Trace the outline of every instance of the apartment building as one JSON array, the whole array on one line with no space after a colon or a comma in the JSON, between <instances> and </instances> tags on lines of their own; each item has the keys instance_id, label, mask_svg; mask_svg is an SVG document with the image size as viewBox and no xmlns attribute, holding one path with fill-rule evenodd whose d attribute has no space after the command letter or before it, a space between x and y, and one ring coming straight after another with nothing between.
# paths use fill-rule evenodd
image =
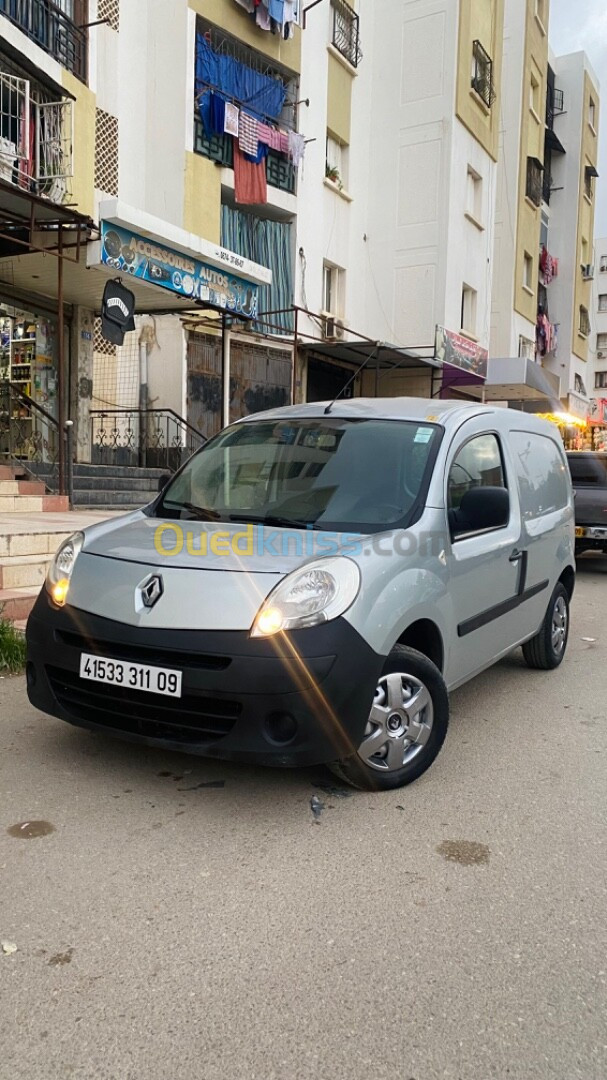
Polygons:
<instances>
[{"instance_id":1,"label":"apartment building","mask_svg":"<svg viewBox=\"0 0 607 1080\"><path fill-rule=\"evenodd\" d=\"M607 449L607 237L594 239L594 273L590 316L591 332L588 342L588 377L590 401L589 412L589 424L591 429L592 443L597 449Z\"/></svg>"},{"instance_id":2,"label":"apartment building","mask_svg":"<svg viewBox=\"0 0 607 1080\"><path fill-rule=\"evenodd\" d=\"M350 381L346 393L411 393L430 397L458 384L460 370L437 359L436 331L440 328L440 355L455 355L472 370L487 356L500 110L503 0L480 4L467 0L386 0L381 5L363 0L350 12L347 33L338 34L346 7L334 0L309 9L302 41L302 96L311 102L305 116L306 132L312 139L299 192L296 300L301 309L297 327L317 340L301 339L298 393L307 400L329 397ZM353 374L366 358L369 365L351 382Z\"/></svg>"},{"instance_id":3,"label":"apartment building","mask_svg":"<svg viewBox=\"0 0 607 1080\"><path fill-rule=\"evenodd\" d=\"M169 19L165 0L0 0L0 324L1 330L0 377L11 394L11 424L0 450L24 457L55 452L56 428L69 414L76 423L78 460L138 462L142 443L181 446L194 429L207 436L242 412L290 400L292 386L292 276L296 210L297 154L304 139L295 139L301 47L298 3L280 4L285 19L277 26L264 1L257 14L236 0L174 0ZM135 295L136 327L119 346L103 338L99 316L105 284L118 276ZM235 157L243 158L225 119L226 102L238 109L248 99L267 140L254 142L259 161L247 161L235 180ZM221 130L211 109L223 105ZM141 411L154 409L142 430Z\"/></svg>"}]
</instances>

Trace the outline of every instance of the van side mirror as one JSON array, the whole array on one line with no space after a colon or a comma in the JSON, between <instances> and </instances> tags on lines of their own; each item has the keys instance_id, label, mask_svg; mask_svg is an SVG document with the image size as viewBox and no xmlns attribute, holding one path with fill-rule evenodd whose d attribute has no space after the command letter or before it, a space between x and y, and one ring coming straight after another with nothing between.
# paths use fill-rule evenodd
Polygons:
<instances>
[{"instance_id":1,"label":"van side mirror","mask_svg":"<svg viewBox=\"0 0 607 1080\"><path fill-rule=\"evenodd\" d=\"M505 527L508 523L510 514L510 503L509 492L504 487L477 487L470 490L463 496L459 510L458 532L474 532L486 529Z\"/></svg>"},{"instance_id":2,"label":"van side mirror","mask_svg":"<svg viewBox=\"0 0 607 1080\"><path fill-rule=\"evenodd\" d=\"M172 475L168 473L160 475L158 482L158 491L162 492L172 479Z\"/></svg>"}]
</instances>

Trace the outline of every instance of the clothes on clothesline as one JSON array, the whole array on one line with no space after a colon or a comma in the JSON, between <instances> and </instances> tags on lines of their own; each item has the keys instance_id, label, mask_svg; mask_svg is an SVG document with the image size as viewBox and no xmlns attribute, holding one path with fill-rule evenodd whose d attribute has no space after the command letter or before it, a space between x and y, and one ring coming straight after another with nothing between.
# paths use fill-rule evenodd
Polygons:
<instances>
[{"instance_id":1,"label":"clothes on clothesline","mask_svg":"<svg viewBox=\"0 0 607 1080\"><path fill-rule=\"evenodd\" d=\"M256 119L245 112L241 111L239 119L239 146L242 153L250 155L254 158L257 156L259 139L258 132L258 122Z\"/></svg>"},{"instance_id":2,"label":"clothes on clothesline","mask_svg":"<svg viewBox=\"0 0 607 1080\"><path fill-rule=\"evenodd\" d=\"M300 24L300 0L235 0L239 5L252 16L260 29L280 35L286 39L292 38L294 34L294 26Z\"/></svg>"},{"instance_id":3,"label":"clothes on clothesline","mask_svg":"<svg viewBox=\"0 0 607 1080\"><path fill-rule=\"evenodd\" d=\"M208 134L210 129L210 103L207 89L212 88L217 92L247 108L247 111L259 120L278 118L282 111L286 95L286 88L281 79L269 77L258 72L232 57L215 52L203 35L199 34L197 38L196 67L196 91L200 94L199 105L203 126Z\"/></svg>"},{"instance_id":4,"label":"clothes on clothesline","mask_svg":"<svg viewBox=\"0 0 607 1080\"><path fill-rule=\"evenodd\" d=\"M553 351L556 342L555 335L555 329L549 320L542 306L539 305L536 326L536 353L543 356Z\"/></svg>"},{"instance_id":5,"label":"clothes on clothesline","mask_svg":"<svg viewBox=\"0 0 607 1080\"><path fill-rule=\"evenodd\" d=\"M248 160L241 150L239 142L234 141L234 163L235 197L236 203L244 205L263 204L267 203L267 186L265 162L256 164Z\"/></svg>"},{"instance_id":6,"label":"clothes on clothesline","mask_svg":"<svg viewBox=\"0 0 607 1080\"><path fill-rule=\"evenodd\" d=\"M304 136L296 132L290 131L288 135L288 151L290 159L295 168L298 168L304 156L305 150L305 141Z\"/></svg>"},{"instance_id":7,"label":"clothes on clothesline","mask_svg":"<svg viewBox=\"0 0 607 1080\"><path fill-rule=\"evenodd\" d=\"M552 256L543 244L541 251L540 258L540 270L542 277L543 284L547 286L551 283L554 277L558 276L558 260Z\"/></svg>"},{"instance_id":8,"label":"clothes on clothesline","mask_svg":"<svg viewBox=\"0 0 607 1080\"><path fill-rule=\"evenodd\" d=\"M239 110L237 106L231 102L225 102L224 132L236 138L239 136Z\"/></svg>"}]
</instances>

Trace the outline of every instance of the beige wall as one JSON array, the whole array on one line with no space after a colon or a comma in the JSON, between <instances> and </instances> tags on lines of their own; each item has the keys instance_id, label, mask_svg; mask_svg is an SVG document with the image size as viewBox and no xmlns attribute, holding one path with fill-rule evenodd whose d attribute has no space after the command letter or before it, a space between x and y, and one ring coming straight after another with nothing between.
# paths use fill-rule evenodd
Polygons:
<instances>
[{"instance_id":1,"label":"beige wall","mask_svg":"<svg viewBox=\"0 0 607 1080\"><path fill-rule=\"evenodd\" d=\"M334 55L328 54L327 123L327 127L332 136L336 137L339 141L346 144L350 144L352 86L353 76Z\"/></svg>"},{"instance_id":2,"label":"beige wall","mask_svg":"<svg viewBox=\"0 0 607 1080\"><path fill-rule=\"evenodd\" d=\"M596 181L593 182L593 199L589 200L585 192L585 170L587 166L597 167L599 111L599 94L586 71L584 79L584 94L582 120L578 212L576 280L572 332L572 352L583 361L588 361L588 339L579 332L580 306L584 306L590 315L592 302L592 283L583 279L581 268L582 262L593 263L594 207L596 195ZM589 109L591 97L595 105L595 117L594 128L589 123ZM584 239L586 243L585 253L583 249Z\"/></svg>"},{"instance_id":3,"label":"beige wall","mask_svg":"<svg viewBox=\"0 0 607 1080\"><path fill-rule=\"evenodd\" d=\"M457 76L456 115L495 161L498 154L502 55L504 14L504 0L461 0L460 7ZM471 72L473 52L473 43L477 39L493 61L493 79L497 98L489 110L471 86Z\"/></svg>"},{"instance_id":4,"label":"beige wall","mask_svg":"<svg viewBox=\"0 0 607 1080\"><path fill-rule=\"evenodd\" d=\"M535 16L535 0L527 0L523 72L520 155L514 305L516 311L534 324L537 316L538 269L541 217L541 209L535 206L526 195L528 157L536 158L543 163L544 155L546 94L547 88L548 46L547 28ZM524 285L524 259L525 251L533 258L533 267L530 289ZM537 95L538 110L531 108L531 81L532 73L538 85Z\"/></svg>"},{"instance_id":5,"label":"beige wall","mask_svg":"<svg viewBox=\"0 0 607 1080\"><path fill-rule=\"evenodd\" d=\"M213 161L193 152L185 151L185 168L184 229L215 243L220 243L221 177L221 169Z\"/></svg>"},{"instance_id":6,"label":"beige wall","mask_svg":"<svg viewBox=\"0 0 607 1080\"><path fill-rule=\"evenodd\" d=\"M90 217L94 217L94 178L96 98L94 93L67 70L62 69L62 86L75 99L73 103L74 123L74 173L71 183L72 202L75 210Z\"/></svg>"}]
</instances>

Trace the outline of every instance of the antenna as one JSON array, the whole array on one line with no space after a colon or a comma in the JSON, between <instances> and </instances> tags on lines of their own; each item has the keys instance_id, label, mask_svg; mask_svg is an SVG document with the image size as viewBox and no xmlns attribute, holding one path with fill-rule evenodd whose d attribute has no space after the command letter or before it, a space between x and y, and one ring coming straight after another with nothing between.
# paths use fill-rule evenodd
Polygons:
<instances>
[{"instance_id":1,"label":"antenna","mask_svg":"<svg viewBox=\"0 0 607 1080\"><path fill-rule=\"evenodd\" d=\"M368 363L375 358L381 345L381 342L376 342L374 350L369 356L365 358L363 362L339 391L333 400L328 404L324 410L324 415L329 415L334 404L344 392L352 383Z\"/></svg>"}]
</instances>

